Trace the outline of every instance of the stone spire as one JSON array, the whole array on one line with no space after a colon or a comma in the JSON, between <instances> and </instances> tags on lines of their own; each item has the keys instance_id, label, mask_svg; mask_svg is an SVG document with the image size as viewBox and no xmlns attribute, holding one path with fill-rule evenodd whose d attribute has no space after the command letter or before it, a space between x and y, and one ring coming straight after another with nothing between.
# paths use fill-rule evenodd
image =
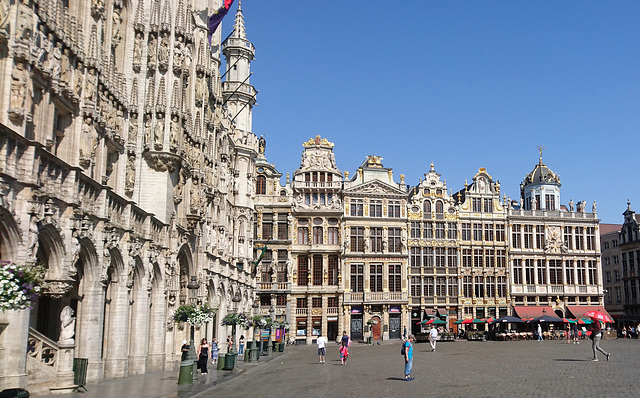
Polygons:
<instances>
[{"instance_id":1,"label":"stone spire","mask_svg":"<svg viewBox=\"0 0 640 398\"><path fill-rule=\"evenodd\" d=\"M239 1L234 24L234 29L232 37L244 39L246 40L246 32L245 28L244 19L241 6L241 1Z\"/></svg>"}]
</instances>

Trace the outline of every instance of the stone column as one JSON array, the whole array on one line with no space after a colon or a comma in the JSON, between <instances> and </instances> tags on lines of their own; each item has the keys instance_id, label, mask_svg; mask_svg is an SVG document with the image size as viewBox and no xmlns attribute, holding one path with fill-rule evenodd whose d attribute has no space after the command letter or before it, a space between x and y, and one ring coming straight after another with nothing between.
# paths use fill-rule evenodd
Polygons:
<instances>
[{"instance_id":1,"label":"stone column","mask_svg":"<svg viewBox=\"0 0 640 398\"><path fill-rule=\"evenodd\" d=\"M130 306L131 316L131 330L129 340L128 366L130 374L145 374L147 365L150 336L154 331L149 329L149 324L151 315L149 309L149 296L144 286L138 286L134 290L137 297L134 297L133 305ZM160 328L155 331L161 333L164 328ZM134 283L142 283L140 279Z\"/></svg>"},{"instance_id":2,"label":"stone column","mask_svg":"<svg viewBox=\"0 0 640 398\"><path fill-rule=\"evenodd\" d=\"M153 289L151 296L151 303L149 311L149 335L147 365L147 370L162 370L164 366L165 356L164 345L166 333L165 315L166 311L165 306L165 297L163 293L157 289Z\"/></svg>"},{"instance_id":3,"label":"stone column","mask_svg":"<svg viewBox=\"0 0 640 398\"><path fill-rule=\"evenodd\" d=\"M27 363L26 353L29 329L29 315L30 311L28 309L19 311L0 311L0 391L9 388L27 388L27 383L26 361Z\"/></svg>"},{"instance_id":4,"label":"stone column","mask_svg":"<svg viewBox=\"0 0 640 398\"><path fill-rule=\"evenodd\" d=\"M109 324L105 338L106 355L105 362L105 378L122 378L128 376L128 360L127 356L128 350L129 316L129 299L130 293L127 287L122 283L113 283L111 288L113 289L108 318Z\"/></svg>"},{"instance_id":5,"label":"stone column","mask_svg":"<svg viewBox=\"0 0 640 398\"><path fill-rule=\"evenodd\" d=\"M78 303L76 326L76 354L78 358L88 358L87 383L95 383L103 380L104 376L104 366L102 359L103 326L104 316L105 290L104 286L100 281L91 282L83 278L83 283L87 285L82 289L84 297Z\"/></svg>"}]
</instances>

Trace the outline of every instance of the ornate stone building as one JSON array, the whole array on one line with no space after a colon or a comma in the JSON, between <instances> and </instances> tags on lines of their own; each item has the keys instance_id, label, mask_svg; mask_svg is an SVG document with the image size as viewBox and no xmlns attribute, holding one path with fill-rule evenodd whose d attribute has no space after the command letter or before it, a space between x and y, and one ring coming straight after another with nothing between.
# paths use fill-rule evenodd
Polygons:
<instances>
[{"instance_id":1,"label":"ornate stone building","mask_svg":"<svg viewBox=\"0 0 640 398\"><path fill-rule=\"evenodd\" d=\"M519 205L511 205L508 210L509 230L510 300L517 314L522 317L534 317L544 315L563 317L579 317L589 309L597 308L604 311L602 277L600 255L599 229L595 201L591 213L587 213L585 201L579 202L575 210L573 200L569 200L569 208L560 205L560 178L542 162L542 154L538 163L521 184L521 197Z\"/></svg>"},{"instance_id":2,"label":"ornate stone building","mask_svg":"<svg viewBox=\"0 0 640 398\"><path fill-rule=\"evenodd\" d=\"M251 131L251 113L256 91L248 82L254 47L246 38L242 10L238 9L233 34L222 44L219 30L208 41L206 17L222 0L1 1L0 6L0 146L0 259L26 264L42 264L47 268L45 290L30 310L0 313L0 389L27 386L32 393L67 390L73 385L72 358L87 358L89 383L159 369L175 369L179 362L181 340L188 338L188 328L171 320L176 307L190 300L186 287L192 277L200 284L194 300L209 303L218 311L215 321L196 330L196 338L228 335L229 329L220 325L220 318L230 311L252 311L255 281L251 274L254 218L253 190L258 141ZM227 59L227 81L220 82L220 48ZM75 328L61 327L61 317L67 326L71 309L75 315ZM230 299L235 296L241 299L236 306Z\"/></svg>"},{"instance_id":3,"label":"ornate stone building","mask_svg":"<svg viewBox=\"0 0 640 398\"><path fill-rule=\"evenodd\" d=\"M400 338L408 312L407 259L407 192L403 174L400 178L400 183L394 182L392 169L383 166L381 156L369 156L356 171L354 176L344 182L343 197L345 205L343 220L344 240L341 272L344 277L344 288L343 311L345 315L345 329L349 332L352 339L359 340L370 335L375 340L394 338Z\"/></svg>"},{"instance_id":4,"label":"ornate stone building","mask_svg":"<svg viewBox=\"0 0 640 398\"><path fill-rule=\"evenodd\" d=\"M624 296L624 285L622 275L621 250L619 244L621 240L622 224L603 224L599 224L600 240L600 245L602 253L602 267L605 308L616 321L635 321L640 319L640 315L635 319L625 315L623 298Z\"/></svg>"},{"instance_id":5,"label":"ornate stone building","mask_svg":"<svg viewBox=\"0 0 640 398\"><path fill-rule=\"evenodd\" d=\"M638 215L630 208L629 201L627 209L623 214L624 218L624 222L620 231L620 239L619 244L621 259L621 268L623 291L623 297L624 319L629 323L636 323L640 318L640 223Z\"/></svg>"}]
</instances>

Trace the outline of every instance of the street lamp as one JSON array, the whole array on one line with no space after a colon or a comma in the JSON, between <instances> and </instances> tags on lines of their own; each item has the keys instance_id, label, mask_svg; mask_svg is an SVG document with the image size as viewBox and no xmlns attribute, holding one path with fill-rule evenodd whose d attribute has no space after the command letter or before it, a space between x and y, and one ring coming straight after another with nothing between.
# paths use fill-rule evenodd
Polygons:
<instances>
[{"instance_id":1,"label":"street lamp","mask_svg":"<svg viewBox=\"0 0 640 398\"><path fill-rule=\"evenodd\" d=\"M269 338L267 348L267 355L271 355L272 353L272 343L273 323L275 310L273 304L269 309L269 316L271 320L271 323L269 327Z\"/></svg>"},{"instance_id":2,"label":"street lamp","mask_svg":"<svg viewBox=\"0 0 640 398\"><path fill-rule=\"evenodd\" d=\"M193 371L193 380L197 380L197 360L195 351L194 338L194 325L190 325L190 342L188 355L186 359L192 361ZM189 297L190 304L196 307L197 303L197 292L200 286L197 280L196 276L191 276L191 279L187 286Z\"/></svg>"},{"instance_id":3,"label":"street lamp","mask_svg":"<svg viewBox=\"0 0 640 398\"><path fill-rule=\"evenodd\" d=\"M232 326L232 340L233 342L230 353L233 354L237 354L236 337L236 326L235 322ZM239 290L237 290L232 300L233 304L233 308L237 315L238 309L238 304L239 304L241 300L241 296Z\"/></svg>"}]
</instances>

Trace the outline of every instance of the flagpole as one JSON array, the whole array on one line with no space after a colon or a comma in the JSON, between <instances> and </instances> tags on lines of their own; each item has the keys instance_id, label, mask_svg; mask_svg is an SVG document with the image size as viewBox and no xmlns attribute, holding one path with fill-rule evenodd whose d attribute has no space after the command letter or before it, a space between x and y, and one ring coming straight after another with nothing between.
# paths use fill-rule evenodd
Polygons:
<instances>
[{"instance_id":1,"label":"flagpole","mask_svg":"<svg viewBox=\"0 0 640 398\"><path fill-rule=\"evenodd\" d=\"M234 91L233 93L229 95L225 101L223 102L222 106L224 106L227 102L245 83L251 76L253 73L252 71L238 86Z\"/></svg>"},{"instance_id":2,"label":"flagpole","mask_svg":"<svg viewBox=\"0 0 640 398\"><path fill-rule=\"evenodd\" d=\"M256 90L256 92L252 98L248 101L245 104L240 110L233 118L231 121L232 124L235 119L244 109L251 101L251 100L255 99L255 98L259 92L259 90Z\"/></svg>"}]
</instances>

